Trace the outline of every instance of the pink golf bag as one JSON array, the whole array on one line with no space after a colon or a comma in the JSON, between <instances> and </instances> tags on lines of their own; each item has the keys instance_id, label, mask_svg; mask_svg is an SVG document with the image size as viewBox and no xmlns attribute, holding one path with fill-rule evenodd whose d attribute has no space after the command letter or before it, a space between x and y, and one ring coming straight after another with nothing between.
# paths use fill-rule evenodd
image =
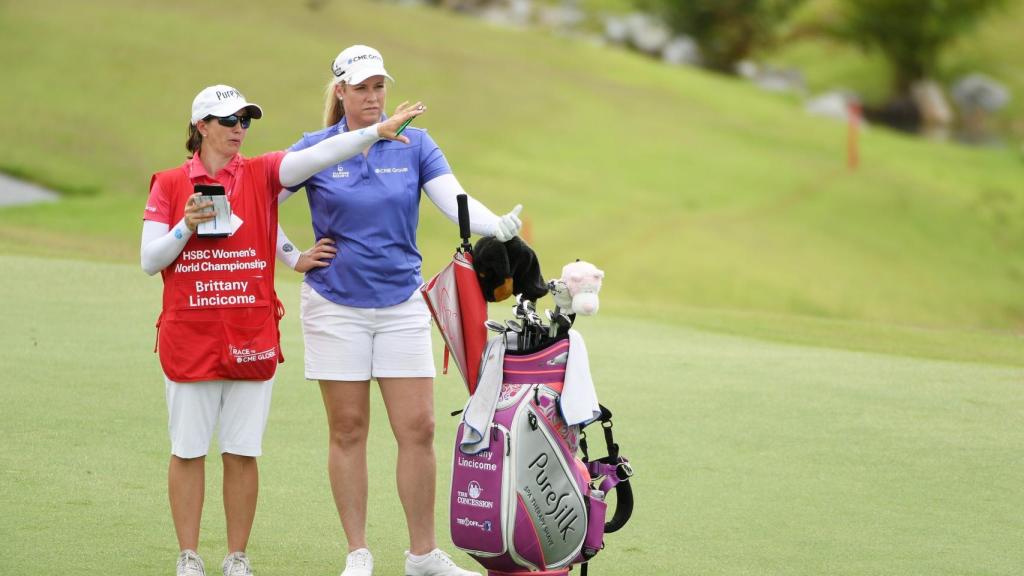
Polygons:
<instances>
[{"instance_id":1,"label":"pink golf bag","mask_svg":"<svg viewBox=\"0 0 1024 576\"><path fill-rule=\"evenodd\" d=\"M612 437L611 413L596 401L582 338L570 328L575 317L556 308L547 327L536 313L534 301L520 297L514 310L517 320L502 324L486 319L487 307L480 287L468 272L474 275L467 196L457 196L462 243L451 264L420 289L471 396L456 437L450 498L450 527L453 543L479 561L491 576L567 576L573 565L582 564L581 575L587 576L587 562L604 547L604 535L616 531L628 521L634 505L629 480L634 472ZM601 422L608 455L596 460L590 459L583 425ZM574 386L581 378L565 376L569 365L584 367L586 387ZM605 496L614 490L616 506L613 518L608 522ZM573 409L566 410L562 399L579 398L579 391L590 392L586 402L564 402ZM502 334L491 339L481 357L481 348L488 329ZM576 343L578 362L572 362L571 341ZM581 425L569 425L563 415L567 414Z\"/></svg>"},{"instance_id":2,"label":"pink golf bag","mask_svg":"<svg viewBox=\"0 0 1024 576\"><path fill-rule=\"evenodd\" d=\"M620 528L630 517L633 502L629 481L632 471L627 459L620 457L612 435L611 413L602 406L599 421L604 433L609 455L596 461L588 458L585 434L580 427L567 425L559 408L570 341L562 337L538 351L527 354L508 353L504 356L502 379L489 426L474 433L478 441L469 446L465 439L466 420L460 425L454 454L450 504L450 524L453 543L479 561L487 570L488 576L535 575L566 576L573 565L582 563L581 574L587 574L586 562L604 547L604 535ZM606 522L605 495L615 489L616 507L613 519Z\"/></svg>"}]
</instances>

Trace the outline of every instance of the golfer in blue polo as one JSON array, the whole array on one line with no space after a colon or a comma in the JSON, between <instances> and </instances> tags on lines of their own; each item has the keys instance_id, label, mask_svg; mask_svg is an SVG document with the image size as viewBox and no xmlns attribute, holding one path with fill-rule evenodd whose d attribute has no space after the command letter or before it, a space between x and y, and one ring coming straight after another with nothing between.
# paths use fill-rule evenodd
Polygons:
<instances>
[{"instance_id":1,"label":"golfer in blue polo","mask_svg":"<svg viewBox=\"0 0 1024 576\"><path fill-rule=\"evenodd\" d=\"M398 494L405 512L410 540L404 571L409 576L466 576L478 574L461 569L436 545L434 519L436 465L433 447L434 428L433 379L435 375L428 308L419 292L422 258L416 242L421 191L453 222L458 222L456 195L464 193L439 147L424 130L410 127L405 132L409 145L378 141L361 153L314 175L291 190L306 187L317 244L301 257L317 264L306 274L301 290L301 316L305 347L305 377L319 382L329 426L328 466L333 495L350 550L342 576L371 576L374 560L367 546L367 443L371 379L377 379L398 448L397 471ZM326 94L324 129L304 135L291 149L302 150L339 133L363 130L384 119L388 74L378 50L357 44L342 51L334 61ZM469 199L472 232L506 241L518 234L520 205L500 218L477 201Z\"/></svg>"}]
</instances>

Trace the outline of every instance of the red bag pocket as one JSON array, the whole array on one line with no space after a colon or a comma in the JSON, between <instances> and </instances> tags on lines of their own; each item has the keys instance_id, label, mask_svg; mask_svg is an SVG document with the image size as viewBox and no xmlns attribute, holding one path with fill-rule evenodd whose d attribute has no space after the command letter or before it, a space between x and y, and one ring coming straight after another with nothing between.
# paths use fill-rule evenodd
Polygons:
<instances>
[{"instance_id":1,"label":"red bag pocket","mask_svg":"<svg viewBox=\"0 0 1024 576\"><path fill-rule=\"evenodd\" d=\"M210 314L194 318L182 319L162 319L158 335L158 348L161 365L166 376L174 382L187 382L214 379L221 362L222 332L219 319L210 319Z\"/></svg>"},{"instance_id":2,"label":"red bag pocket","mask_svg":"<svg viewBox=\"0 0 1024 576\"><path fill-rule=\"evenodd\" d=\"M222 324L223 341L219 349L221 353L221 369L225 378L235 380L268 380L274 376L280 355L277 321L270 306L266 307L232 310L230 314L224 314L225 319Z\"/></svg>"}]
</instances>

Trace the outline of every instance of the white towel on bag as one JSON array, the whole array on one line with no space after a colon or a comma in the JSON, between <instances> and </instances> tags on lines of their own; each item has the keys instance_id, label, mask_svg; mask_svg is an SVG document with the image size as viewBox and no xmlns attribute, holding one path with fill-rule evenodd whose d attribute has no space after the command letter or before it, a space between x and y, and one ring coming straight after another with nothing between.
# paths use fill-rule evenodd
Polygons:
<instances>
[{"instance_id":1,"label":"white towel on bag","mask_svg":"<svg viewBox=\"0 0 1024 576\"><path fill-rule=\"evenodd\" d=\"M569 329L569 348L562 394L559 401L562 415L568 425L582 425L597 419L601 413L599 404L589 366L589 360L587 350L582 335L575 330Z\"/></svg>"}]
</instances>

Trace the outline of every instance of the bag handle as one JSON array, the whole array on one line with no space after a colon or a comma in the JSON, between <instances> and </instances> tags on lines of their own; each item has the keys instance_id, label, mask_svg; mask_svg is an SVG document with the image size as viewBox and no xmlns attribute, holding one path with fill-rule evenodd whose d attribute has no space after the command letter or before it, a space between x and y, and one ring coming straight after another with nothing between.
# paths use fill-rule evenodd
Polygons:
<instances>
[{"instance_id":1,"label":"bag handle","mask_svg":"<svg viewBox=\"0 0 1024 576\"><path fill-rule=\"evenodd\" d=\"M460 236L462 240L461 250L466 253L472 254L472 247L469 240L471 234L470 225L470 219L468 205L468 197L465 193L457 195L458 217L460 232Z\"/></svg>"}]
</instances>

